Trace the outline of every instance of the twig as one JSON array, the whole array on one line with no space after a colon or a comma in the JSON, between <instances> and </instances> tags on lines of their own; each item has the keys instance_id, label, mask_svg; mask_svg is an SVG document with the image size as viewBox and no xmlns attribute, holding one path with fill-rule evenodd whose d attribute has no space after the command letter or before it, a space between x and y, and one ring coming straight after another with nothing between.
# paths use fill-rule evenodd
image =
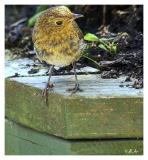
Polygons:
<instances>
[{"instance_id":1,"label":"twig","mask_svg":"<svg viewBox=\"0 0 148 160\"><path fill-rule=\"evenodd\" d=\"M18 21L10 25L10 27L14 27L20 24L25 22L26 20L27 22L27 18L22 18L24 19L21 19Z\"/></svg>"}]
</instances>

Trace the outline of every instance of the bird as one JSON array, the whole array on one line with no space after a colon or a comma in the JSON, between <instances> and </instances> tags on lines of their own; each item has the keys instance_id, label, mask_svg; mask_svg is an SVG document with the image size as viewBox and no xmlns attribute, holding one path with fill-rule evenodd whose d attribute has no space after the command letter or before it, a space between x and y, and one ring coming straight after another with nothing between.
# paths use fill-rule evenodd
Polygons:
<instances>
[{"instance_id":1,"label":"bird","mask_svg":"<svg viewBox=\"0 0 148 160\"><path fill-rule=\"evenodd\" d=\"M36 53L37 57L41 62L45 61L47 63L51 65L48 80L46 84L45 88L42 93L42 95L46 97L46 104L47 102L48 94L48 90L53 87L53 85L50 80L55 66L61 67L70 65L71 63L73 66L74 73L75 77L75 87L67 90L73 92L71 93L75 93L78 91L82 91L79 86L79 83L77 78L76 67L76 62L80 59L82 51L83 51L84 47L83 33L77 24L75 20L79 18L84 16L82 14L78 14L71 12L69 8L65 6L54 6L56 7L51 7L43 12L37 19L35 25L33 29L32 39L34 44L34 49Z\"/></svg>"}]
</instances>

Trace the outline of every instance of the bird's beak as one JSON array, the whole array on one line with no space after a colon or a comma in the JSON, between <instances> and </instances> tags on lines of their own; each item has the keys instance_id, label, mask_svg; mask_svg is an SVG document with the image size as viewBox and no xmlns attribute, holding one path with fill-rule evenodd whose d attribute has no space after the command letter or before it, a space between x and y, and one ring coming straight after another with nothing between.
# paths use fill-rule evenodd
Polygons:
<instances>
[{"instance_id":1,"label":"bird's beak","mask_svg":"<svg viewBox=\"0 0 148 160\"><path fill-rule=\"evenodd\" d=\"M81 14L73 14L74 19L80 18L81 17L85 17Z\"/></svg>"}]
</instances>

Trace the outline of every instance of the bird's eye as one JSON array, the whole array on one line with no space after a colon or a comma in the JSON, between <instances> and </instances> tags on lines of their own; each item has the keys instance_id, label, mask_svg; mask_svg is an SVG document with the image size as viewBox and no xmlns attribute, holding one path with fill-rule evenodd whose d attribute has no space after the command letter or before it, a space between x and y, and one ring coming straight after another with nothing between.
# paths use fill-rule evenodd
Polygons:
<instances>
[{"instance_id":1,"label":"bird's eye","mask_svg":"<svg viewBox=\"0 0 148 160\"><path fill-rule=\"evenodd\" d=\"M59 26L63 24L63 22L61 21L57 21L55 22L57 26Z\"/></svg>"}]
</instances>

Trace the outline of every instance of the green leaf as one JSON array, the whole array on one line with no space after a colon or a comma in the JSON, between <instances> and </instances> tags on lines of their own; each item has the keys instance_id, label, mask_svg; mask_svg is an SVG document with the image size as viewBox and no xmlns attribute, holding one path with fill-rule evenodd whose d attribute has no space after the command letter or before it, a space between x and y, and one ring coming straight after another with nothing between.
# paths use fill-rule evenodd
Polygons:
<instances>
[{"instance_id":1,"label":"green leaf","mask_svg":"<svg viewBox=\"0 0 148 160\"><path fill-rule=\"evenodd\" d=\"M99 48L100 48L107 51L108 53L108 49L104 46L106 45L100 44L99 43Z\"/></svg>"},{"instance_id":2,"label":"green leaf","mask_svg":"<svg viewBox=\"0 0 148 160\"><path fill-rule=\"evenodd\" d=\"M112 52L116 54L117 52L117 46L115 45L113 46L112 47Z\"/></svg>"},{"instance_id":3,"label":"green leaf","mask_svg":"<svg viewBox=\"0 0 148 160\"><path fill-rule=\"evenodd\" d=\"M39 13L38 13L31 17L28 21L28 25L29 27L33 27L37 19L44 11L43 11Z\"/></svg>"},{"instance_id":4,"label":"green leaf","mask_svg":"<svg viewBox=\"0 0 148 160\"><path fill-rule=\"evenodd\" d=\"M99 41L99 38L93 34L89 33L88 33L84 36L84 40L91 41L92 42Z\"/></svg>"}]
</instances>

